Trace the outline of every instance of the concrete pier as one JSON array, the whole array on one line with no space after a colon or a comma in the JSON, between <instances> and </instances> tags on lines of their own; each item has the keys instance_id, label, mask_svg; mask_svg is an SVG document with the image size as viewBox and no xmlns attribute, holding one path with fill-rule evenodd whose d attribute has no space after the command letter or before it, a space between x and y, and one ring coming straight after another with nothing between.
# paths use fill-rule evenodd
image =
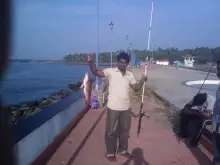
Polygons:
<instances>
[{"instance_id":1,"label":"concrete pier","mask_svg":"<svg viewBox=\"0 0 220 165\"><path fill-rule=\"evenodd\" d=\"M144 99L144 110L150 118L144 117L142 120L142 124L140 136L137 138L137 130L140 107L140 97L136 96L132 98L132 112L131 114L132 120L129 141L129 151L132 155L132 159L126 159L118 155L117 156L117 162L112 163L106 160L105 156L105 144L104 139L105 135L106 109L105 107L95 110L90 110L85 113L77 123L72 130L67 133L62 132L58 135L59 139L59 146L54 144L48 147L49 153L45 152L42 156L43 163L36 162L35 164L60 165L108 165L112 164L129 165L135 164L136 165L169 165L173 164L186 165L211 165L212 155L204 146L200 141L198 148L188 148L185 141L180 141L175 135L172 128L172 123L169 122L166 113L167 108L154 96ZM198 89L186 86L183 82L190 80L201 80L205 78L206 73L184 69L177 69L169 67L154 65L148 65L148 75L149 79L147 85L151 88L155 88L155 92L168 100L172 103L180 108L194 96L198 91ZM138 80L144 72L144 70L140 68L133 68L132 71ZM203 91L214 95L215 91L208 88ZM216 79L215 75L210 75L209 79ZM71 106L72 111L75 109ZM177 112L174 109L173 112Z\"/></svg>"},{"instance_id":2,"label":"concrete pier","mask_svg":"<svg viewBox=\"0 0 220 165\"><path fill-rule=\"evenodd\" d=\"M163 113L159 104L152 98L144 101L144 109L151 118L143 118L140 136L137 139L137 133L138 117L140 105L140 98L134 98L132 101L132 119L129 142L129 151L132 155L132 159L127 159L121 156L117 155L117 162L109 162L105 157L105 144L104 139L106 115L105 109L95 110L89 111L76 127L63 142L48 162L47 165L119 165L170 165L174 164L179 165L211 165L212 156L203 149L201 145L195 149L189 149L183 141L178 141L173 132L171 126L166 117Z\"/></svg>"}]
</instances>

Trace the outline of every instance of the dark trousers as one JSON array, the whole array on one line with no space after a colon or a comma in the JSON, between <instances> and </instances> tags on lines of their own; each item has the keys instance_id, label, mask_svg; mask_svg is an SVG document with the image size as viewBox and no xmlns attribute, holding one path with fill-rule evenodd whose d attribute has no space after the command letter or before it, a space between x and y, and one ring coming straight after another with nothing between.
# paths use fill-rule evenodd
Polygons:
<instances>
[{"instance_id":1,"label":"dark trousers","mask_svg":"<svg viewBox=\"0 0 220 165\"><path fill-rule=\"evenodd\" d=\"M180 115L180 136L184 138L188 138L190 146L191 145L197 145L200 135L200 131L203 125L204 121L206 118L200 113L196 110L190 109L183 109Z\"/></svg>"},{"instance_id":2,"label":"dark trousers","mask_svg":"<svg viewBox=\"0 0 220 165\"><path fill-rule=\"evenodd\" d=\"M119 152L127 151L128 147L128 143L129 133L131 123L130 108L129 110L121 111L114 110L107 108L107 115L105 133L105 142L106 146L107 154L115 154L117 150ZM117 141L119 141L118 150L117 149ZM117 127L116 129L116 125L117 123Z\"/></svg>"},{"instance_id":3,"label":"dark trousers","mask_svg":"<svg viewBox=\"0 0 220 165\"><path fill-rule=\"evenodd\" d=\"M214 155L213 161L213 165L220 165L220 134L218 133L219 134L214 134L213 145L214 149L213 150L213 157Z\"/></svg>"}]
</instances>

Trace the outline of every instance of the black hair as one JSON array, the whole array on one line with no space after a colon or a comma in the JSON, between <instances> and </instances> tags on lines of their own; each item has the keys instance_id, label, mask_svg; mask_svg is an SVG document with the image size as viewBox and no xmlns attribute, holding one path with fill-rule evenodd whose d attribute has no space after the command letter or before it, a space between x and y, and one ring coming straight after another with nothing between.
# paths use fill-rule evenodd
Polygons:
<instances>
[{"instance_id":1,"label":"black hair","mask_svg":"<svg viewBox=\"0 0 220 165\"><path fill-rule=\"evenodd\" d=\"M207 93L200 93L196 95L193 100L193 105L195 106L199 106L203 105L203 104L207 99Z\"/></svg>"},{"instance_id":2,"label":"black hair","mask_svg":"<svg viewBox=\"0 0 220 165\"><path fill-rule=\"evenodd\" d=\"M130 60L130 56L125 52L120 52L122 53L119 53L117 57L117 61L119 61L121 59L126 60L129 64Z\"/></svg>"}]
</instances>

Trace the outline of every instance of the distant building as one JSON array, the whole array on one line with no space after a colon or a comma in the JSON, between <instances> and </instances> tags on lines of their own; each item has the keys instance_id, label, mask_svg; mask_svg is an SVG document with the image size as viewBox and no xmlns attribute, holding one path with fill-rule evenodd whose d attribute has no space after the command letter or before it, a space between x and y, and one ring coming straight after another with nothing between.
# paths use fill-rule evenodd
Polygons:
<instances>
[{"instance_id":1,"label":"distant building","mask_svg":"<svg viewBox=\"0 0 220 165\"><path fill-rule=\"evenodd\" d=\"M195 56L194 58L191 54L185 54L187 55L183 56L184 60L184 66L187 67L193 67L195 60L194 61Z\"/></svg>"},{"instance_id":2,"label":"distant building","mask_svg":"<svg viewBox=\"0 0 220 165\"><path fill-rule=\"evenodd\" d=\"M161 65L169 65L169 61L166 59L162 60L158 60L157 59L156 64Z\"/></svg>"},{"instance_id":3,"label":"distant building","mask_svg":"<svg viewBox=\"0 0 220 165\"><path fill-rule=\"evenodd\" d=\"M181 67L185 65L180 61L176 60L178 61L174 61L174 66L176 66Z\"/></svg>"}]
</instances>

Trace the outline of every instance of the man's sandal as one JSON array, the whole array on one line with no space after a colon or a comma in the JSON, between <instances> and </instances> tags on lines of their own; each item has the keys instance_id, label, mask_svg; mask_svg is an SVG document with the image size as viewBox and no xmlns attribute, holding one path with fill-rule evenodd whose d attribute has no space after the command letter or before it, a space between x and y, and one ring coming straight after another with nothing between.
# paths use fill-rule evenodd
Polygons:
<instances>
[{"instance_id":1,"label":"man's sandal","mask_svg":"<svg viewBox=\"0 0 220 165\"><path fill-rule=\"evenodd\" d=\"M120 155L126 158L131 158L131 154L129 152L125 151L121 152L119 152L118 155Z\"/></svg>"},{"instance_id":2,"label":"man's sandal","mask_svg":"<svg viewBox=\"0 0 220 165\"><path fill-rule=\"evenodd\" d=\"M108 160L112 162L116 162L116 158L115 155L109 154L105 154L105 156Z\"/></svg>"}]
</instances>

